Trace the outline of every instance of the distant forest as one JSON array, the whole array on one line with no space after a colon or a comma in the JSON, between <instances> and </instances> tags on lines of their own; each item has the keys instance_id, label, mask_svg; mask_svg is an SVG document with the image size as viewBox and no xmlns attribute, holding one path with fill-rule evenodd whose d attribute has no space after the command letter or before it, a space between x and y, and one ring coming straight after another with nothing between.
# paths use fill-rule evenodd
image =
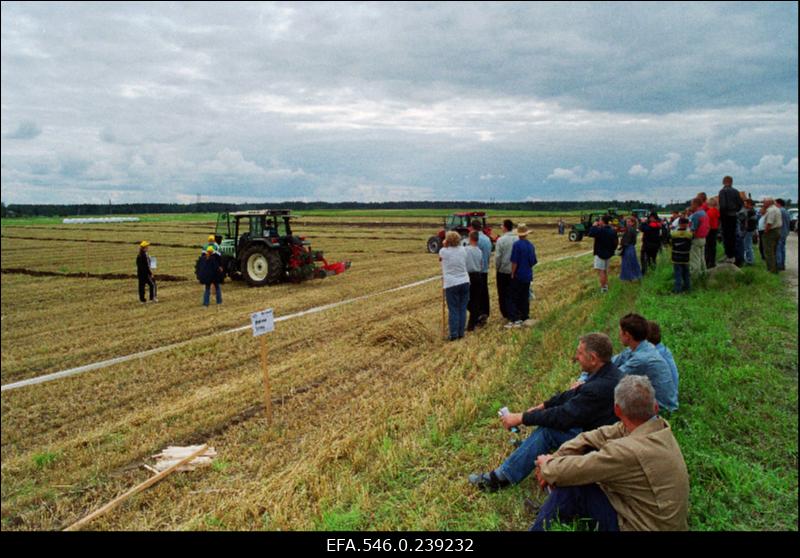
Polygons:
<instances>
[{"instance_id":1,"label":"distant forest","mask_svg":"<svg viewBox=\"0 0 800 558\"><path fill-rule=\"evenodd\" d=\"M517 202L453 201L413 201L372 203L354 202L301 202L297 201L229 204L221 203L168 204L160 203L51 205L47 204L2 204L2 217L23 217L44 216L48 217L71 216L127 215L156 214L203 213L213 213L267 208L276 209L291 209L296 211L318 210L446 209L471 207L501 211L563 211L590 210L613 207L623 210L638 208L654 209L662 212L674 209L682 210L688 206L689 201L675 204L659 205L633 200L624 201L611 200L607 201L539 201Z\"/></svg>"}]
</instances>

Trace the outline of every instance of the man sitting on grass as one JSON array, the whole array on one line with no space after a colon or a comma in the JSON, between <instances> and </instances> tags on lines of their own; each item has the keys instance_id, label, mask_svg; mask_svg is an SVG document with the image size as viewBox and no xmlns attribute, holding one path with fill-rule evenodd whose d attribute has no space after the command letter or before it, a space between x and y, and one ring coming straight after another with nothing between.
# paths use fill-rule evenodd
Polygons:
<instances>
[{"instance_id":1,"label":"man sitting on grass","mask_svg":"<svg viewBox=\"0 0 800 558\"><path fill-rule=\"evenodd\" d=\"M613 410L613 390L621 376L615 365L610 363L613 350L610 338L602 333L591 333L580 337L575 359L590 376L579 388L566 391L523 413L510 413L502 417L503 426L508 429L521 425L538 427L496 470L486 473L469 475L469 482L480 489L492 491L521 482L534 470L536 457L554 449L581 432L616 422Z\"/></svg>"},{"instance_id":2,"label":"man sitting on grass","mask_svg":"<svg viewBox=\"0 0 800 558\"><path fill-rule=\"evenodd\" d=\"M677 388L674 384L669 367L652 343L647 341L648 329L648 321L641 315L630 313L619 320L619 339L627 349L613 357L612 361L624 375L642 375L648 377L655 390L656 399L661 407L671 412L676 410L678 406Z\"/></svg>"},{"instance_id":3,"label":"man sitting on grass","mask_svg":"<svg viewBox=\"0 0 800 558\"><path fill-rule=\"evenodd\" d=\"M676 407L677 405L677 396L679 392L679 376L677 366L670 350L662 343L661 330L659 324L653 321L648 321L648 330L647 339L656 349L668 366L670 371L673 382L676 395Z\"/></svg>"},{"instance_id":4,"label":"man sitting on grass","mask_svg":"<svg viewBox=\"0 0 800 558\"><path fill-rule=\"evenodd\" d=\"M659 417L653 388L649 380L642 376L625 376L618 384L614 392L614 411L621 422L581 434L564 444L553 455L541 455L537 460L536 475L541 487L553 487L530 530L541 531L550 528L553 521L568 522L577 518L589 518L600 531L640 531L687 530L689 483L687 468L680 449L667 421Z\"/></svg>"}]
</instances>

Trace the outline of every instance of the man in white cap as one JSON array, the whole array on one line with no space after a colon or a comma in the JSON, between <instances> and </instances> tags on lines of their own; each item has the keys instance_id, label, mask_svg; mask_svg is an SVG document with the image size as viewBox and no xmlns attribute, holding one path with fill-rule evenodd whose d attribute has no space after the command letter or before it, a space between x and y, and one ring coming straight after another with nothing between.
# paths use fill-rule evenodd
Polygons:
<instances>
[{"instance_id":1,"label":"man in white cap","mask_svg":"<svg viewBox=\"0 0 800 558\"><path fill-rule=\"evenodd\" d=\"M521 327L523 325L533 325L529 315L530 297L530 287L533 277L533 268L537 262L534 245L527 239L529 231L525 224L520 223L517 228L518 239L512 246L511 259L512 269L511 276L512 280L511 287L511 319L505 328Z\"/></svg>"}]
</instances>

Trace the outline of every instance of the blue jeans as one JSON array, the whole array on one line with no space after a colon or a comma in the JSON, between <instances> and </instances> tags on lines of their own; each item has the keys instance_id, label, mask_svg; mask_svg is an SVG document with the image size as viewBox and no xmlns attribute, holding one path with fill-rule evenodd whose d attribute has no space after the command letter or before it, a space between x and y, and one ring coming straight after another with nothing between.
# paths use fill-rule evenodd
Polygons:
<instances>
[{"instance_id":1,"label":"blue jeans","mask_svg":"<svg viewBox=\"0 0 800 558\"><path fill-rule=\"evenodd\" d=\"M211 284L207 284L209 285L205 285L205 288L203 300L203 305L208 306L210 302L210 294ZM221 304L222 302L221 288L220 288L219 284L214 283L216 299L216 304Z\"/></svg>"},{"instance_id":2,"label":"blue jeans","mask_svg":"<svg viewBox=\"0 0 800 558\"><path fill-rule=\"evenodd\" d=\"M744 261L748 264L754 264L753 238L754 233L751 231L745 233L744 240Z\"/></svg>"},{"instance_id":3,"label":"blue jeans","mask_svg":"<svg viewBox=\"0 0 800 558\"><path fill-rule=\"evenodd\" d=\"M552 521L568 522L576 518L587 519L594 521L599 531L619 531L617 514L604 492L597 484L553 488L551 493L540 510L534 523L530 528L531 531L543 531L550 528Z\"/></svg>"},{"instance_id":4,"label":"blue jeans","mask_svg":"<svg viewBox=\"0 0 800 558\"><path fill-rule=\"evenodd\" d=\"M779 270L785 270L786 252L786 244L787 236L781 235L779 240L777 244L776 259L776 265Z\"/></svg>"},{"instance_id":5,"label":"blue jeans","mask_svg":"<svg viewBox=\"0 0 800 558\"><path fill-rule=\"evenodd\" d=\"M673 292L678 293L690 290L690 279L689 264L673 264L674 274L674 285Z\"/></svg>"},{"instance_id":6,"label":"blue jeans","mask_svg":"<svg viewBox=\"0 0 800 558\"><path fill-rule=\"evenodd\" d=\"M496 473L508 480L513 484L517 484L526 478L536 467L535 461L539 455L551 453L564 443L580 434L582 430L578 427L567 431L561 431L545 427L538 427L531 435L527 437L517 449L497 468Z\"/></svg>"},{"instance_id":7,"label":"blue jeans","mask_svg":"<svg viewBox=\"0 0 800 558\"><path fill-rule=\"evenodd\" d=\"M460 338L464 336L467 320L467 306L469 302L470 294L470 283L465 283L444 289L448 310L449 338L454 339Z\"/></svg>"}]
</instances>

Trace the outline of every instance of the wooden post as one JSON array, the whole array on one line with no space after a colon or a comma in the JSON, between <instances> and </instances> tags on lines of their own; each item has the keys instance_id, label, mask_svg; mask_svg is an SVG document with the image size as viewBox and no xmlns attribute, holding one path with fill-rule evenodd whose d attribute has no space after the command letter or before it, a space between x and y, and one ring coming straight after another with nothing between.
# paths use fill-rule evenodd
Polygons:
<instances>
[{"instance_id":1,"label":"wooden post","mask_svg":"<svg viewBox=\"0 0 800 558\"><path fill-rule=\"evenodd\" d=\"M102 507L64 529L64 531L76 531L80 529L95 518L107 512L129 497L136 494L158 482L176 470L181 466L191 461L195 458L203 454L209 448L205 443L201 448L168 468L129 490Z\"/></svg>"},{"instance_id":2,"label":"wooden post","mask_svg":"<svg viewBox=\"0 0 800 558\"><path fill-rule=\"evenodd\" d=\"M264 386L265 408L268 422L271 426L272 420L272 407L270 385L267 362L267 356L268 352L266 340L266 335L260 335L261 354L261 358L264 380Z\"/></svg>"},{"instance_id":3,"label":"wooden post","mask_svg":"<svg viewBox=\"0 0 800 558\"><path fill-rule=\"evenodd\" d=\"M85 255L85 278L88 279L89 277L89 238L87 234L86 244Z\"/></svg>"}]
</instances>

